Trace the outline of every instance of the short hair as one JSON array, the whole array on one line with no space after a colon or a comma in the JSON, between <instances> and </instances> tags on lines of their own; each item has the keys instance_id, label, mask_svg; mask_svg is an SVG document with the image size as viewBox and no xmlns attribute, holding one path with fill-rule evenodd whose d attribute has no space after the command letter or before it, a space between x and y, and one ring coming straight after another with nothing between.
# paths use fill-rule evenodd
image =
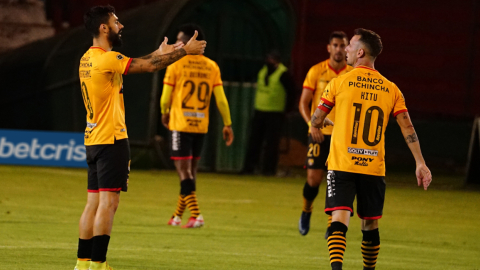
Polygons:
<instances>
[{"instance_id":1,"label":"short hair","mask_svg":"<svg viewBox=\"0 0 480 270\"><path fill-rule=\"evenodd\" d=\"M193 24L184 24L179 27L178 32L183 32L184 35L187 40L191 39L195 33L196 30L198 33L197 40L205 40L205 36L203 30L199 25Z\"/></svg>"},{"instance_id":2,"label":"short hair","mask_svg":"<svg viewBox=\"0 0 480 270\"><path fill-rule=\"evenodd\" d=\"M359 40L360 41L364 44L365 44L369 51L370 55L374 58L376 58L382 51L383 47L381 39L381 37L373 31L361 28L359 28L354 30L354 35L359 35L361 36Z\"/></svg>"},{"instance_id":3,"label":"short hair","mask_svg":"<svg viewBox=\"0 0 480 270\"><path fill-rule=\"evenodd\" d=\"M115 8L112 6L108 5L106 6L97 6L93 7L88 11L84 14L84 22L86 30L91 33L94 37L98 37L99 33L99 28L101 24L108 24L108 20L110 19L110 15L111 13L115 13Z\"/></svg>"},{"instance_id":4,"label":"short hair","mask_svg":"<svg viewBox=\"0 0 480 270\"><path fill-rule=\"evenodd\" d=\"M333 39L336 38L343 39L347 40L347 44L348 42L348 37L346 33L342 31L335 31L331 33L329 37L329 45Z\"/></svg>"}]
</instances>

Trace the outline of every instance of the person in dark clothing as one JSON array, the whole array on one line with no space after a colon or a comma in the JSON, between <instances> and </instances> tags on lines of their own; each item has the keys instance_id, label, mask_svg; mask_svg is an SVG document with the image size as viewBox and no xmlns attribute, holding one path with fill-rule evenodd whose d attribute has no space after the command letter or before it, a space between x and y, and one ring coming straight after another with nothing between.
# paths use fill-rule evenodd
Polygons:
<instances>
[{"instance_id":1,"label":"person in dark clothing","mask_svg":"<svg viewBox=\"0 0 480 270\"><path fill-rule=\"evenodd\" d=\"M265 64L258 74L257 88L255 98L255 109L251 129L252 130L247 153L243 172L246 174L253 174L255 170L255 166L259 163L260 155L262 152L262 146L265 144L263 151L261 173L265 175L275 175L279 157L279 147L282 128L285 118L286 112L291 111L295 102L294 93L295 85L292 77L285 66L281 62L280 54L276 51L272 51L267 55Z\"/></svg>"}]
</instances>

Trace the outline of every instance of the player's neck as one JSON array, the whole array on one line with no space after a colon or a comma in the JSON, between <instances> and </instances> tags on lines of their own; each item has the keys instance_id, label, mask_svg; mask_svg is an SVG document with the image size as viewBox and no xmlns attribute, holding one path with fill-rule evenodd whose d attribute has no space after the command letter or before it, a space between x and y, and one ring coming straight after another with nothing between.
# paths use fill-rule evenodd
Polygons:
<instances>
[{"instance_id":1,"label":"player's neck","mask_svg":"<svg viewBox=\"0 0 480 270\"><path fill-rule=\"evenodd\" d=\"M93 41L93 46L95 47L99 47L103 48L107 52L112 50L113 47L109 41L105 38L102 38L101 36L97 38L94 38Z\"/></svg>"},{"instance_id":2,"label":"player's neck","mask_svg":"<svg viewBox=\"0 0 480 270\"><path fill-rule=\"evenodd\" d=\"M346 61L344 61L338 62L331 59L329 59L329 63L330 67L331 67L337 71L339 71L343 69L346 65Z\"/></svg>"},{"instance_id":3,"label":"player's neck","mask_svg":"<svg viewBox=\"0 0 480 270\"><path fill-rule=\"evenodd\" d=\"M364 58L359 58L355 63L353 66L354 68L359 66L363 66L368 67L372 69L376 69L374 67L374 62L368 59Z\"/></svg>"}]
</instances>

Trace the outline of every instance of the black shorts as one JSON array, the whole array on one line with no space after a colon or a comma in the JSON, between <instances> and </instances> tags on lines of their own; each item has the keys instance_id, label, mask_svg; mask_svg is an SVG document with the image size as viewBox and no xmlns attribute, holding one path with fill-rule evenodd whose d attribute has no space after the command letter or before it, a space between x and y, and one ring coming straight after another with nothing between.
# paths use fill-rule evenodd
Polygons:
<instances>
[{"instance_id":1,"label":"black shorts","mask_svg":"<svg viewBox=\"0 0 480 270\"><path fill-rule=\"evenodd\" d=\"M201 133L194 133L180 132L174 130L171 134L171 159L175 160L192 159L200 159L202 149L205 136L205 134Z\"/></svg>"},{"instance_id":2,"label":"black shorts","mask_svg":"<svg viewBox=\"0 0 480 270\"><path fill-rule=\"evenodd\" d=\"M331 135L324 135L324 141L321 143L317 143L313 141L311 134L308 134L308 145L309 145L305 167L308 169L318 169L327 170L326 162L329 154L330 150Z\"/></svg>"},{"instance_id":3,"label":"black shorts","mask_svg":"<svg viewBox=\"0 0 480 270\"><path fill-rule=\"evenodd\" d=\"M120 140L115 140L114 144L107 144L86 146L86 156L88 167L88 192L96 193L100 191L112 191L114 192L123 191L127 192L130 167L130 149L128 139L122 139Z\"/></svg>"},{"instance_id":4,"label":"black shorts","mask_svg":"<svg viewBox=\"0 0 480 270\"><path fill-rule=\"evenodd\" d=\"M331 215L331 212L337 210L347 210L351 212L351 216L353 216L353 203L356 195L357 197L357 215L362 219L376 220L382 218L386 186L384 176L378 176L329 170L327 176L327 183L326 198L325 213Z\"/></svg>"}]
</instances>

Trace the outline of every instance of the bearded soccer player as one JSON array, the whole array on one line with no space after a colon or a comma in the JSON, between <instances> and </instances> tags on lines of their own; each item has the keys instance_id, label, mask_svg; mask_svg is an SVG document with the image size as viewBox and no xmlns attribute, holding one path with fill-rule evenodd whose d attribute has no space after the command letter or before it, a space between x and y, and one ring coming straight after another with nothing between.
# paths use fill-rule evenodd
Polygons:
<instances>
[{"instance_id":1,"label":"bearded soccer player","mask_svg":"<svg viewBox=\"0 0 480 270\"><path fill-rule=\"evenodd\" d=\"M326 161L329 154L331 136L333 129L332 125L321 130L311 126L311 117L319 103L326 86L332 79L344 74L353 69L351 66L347 66L345 56L346 54L345 49L348 44L348 39L346 34L341 31L336 31L330 34L327 50L330 55L329 59L319 63L312 67L309 71L304 82L299 107L300 112L309 126L308 142L309 146L306 162L307 174L307 180L304 186L303 193L303 210L299 222L299 233L305 236L308 232L310 227L310 220L312 212L314 200L318 193L320 184L327 169L326 165ZM329 119L334 120L335 108L329 113ZM330 226L331 220L331 216L329 216L328 226Z\"/></svg>"},{"instance_id":2,"label":"bearded soccer player","mask_svg":"<svg viewBox=\"0 0 480 270\"><path fill-rule=\"evenodd\" d=\"M218 65L212 60L202 55L196 55L186 57L168 67L164 80L164 86L160 102L163 125L171 131L171 157L174 161L180 180L180 192L176 210L167 225L180 226L184 210L188 207L191 215L188 221L182 228L197 228L204 225L204 220L200 212L196 195L196 180L197 170L205 134L208 130L210 101L213 93L219 110L224 122L223 137L229 147L232 143L234 138L231 122L229 106L225 95ZM198 38L203 40L203 33L198 25L188 24L180 27L177 38L179 42L184 42L189 40L195 32L199 33Z\"/></svg>"},{"instance_id":3,"label":"bearded soccer player","mask_svg":"<svg viewBox=\"0 0 480 270\"><path fill-rule=\"evenodd\" d=\"M114 215L119 203L120 191L127 191L130 161L130 152L127 131L125 123L125 114L123 96L123 82L122 75L137 73L154 72L164 68L188 54L202 54L207 42L196 40L196 34L184 47L183 44L168 45L166 37L160 48L148 55L138 58L129 58L117 52L112 51L112 47L121 45L121 33L124 26L120 23L113 7L109 6L98 6L90 9L84 16L85 27L93 35L93 45L83 56L80 61L79 73L82 93L87 115L87 126L85 132L85 140L88 169L88 192L87 203L79 223L79 240L76 270L112 270L106 261L106 257Z\"/></svg>"},{"instance_id":4,"label":"bearded soccer player","mask_svg":"<svg viewBox=\"0 0 480 270\"><path fill-rule=\"evenodd\" d=\"M380 36L372 31L364 29L356 29L347 49L347 64L355 67L352 71L333 80L327 86L320 103L312 118L312 127L318 127L334 124L326 117L335 106L336 112L334 128L328 161L327 188L325 212L332 215L332 223L328 233L328 244L331 267L335 270L342 269L343 257L346 247L346 235L350 218L353 214L353 203L356 195L357 199L357 213L360 218L363 237L361 247L364 270L375 270L380 248L380 241L378 220L382 217L385 193L385 163L384 134L391 112L396 119L416 162L416 173L417 183L427 190L432 180L431 172L426 165L421 152L418 137L413 126L406 107L404 98L398 87L379 73L374 67L375 60L383 48Z\"/></svg>"}]
</instances>

